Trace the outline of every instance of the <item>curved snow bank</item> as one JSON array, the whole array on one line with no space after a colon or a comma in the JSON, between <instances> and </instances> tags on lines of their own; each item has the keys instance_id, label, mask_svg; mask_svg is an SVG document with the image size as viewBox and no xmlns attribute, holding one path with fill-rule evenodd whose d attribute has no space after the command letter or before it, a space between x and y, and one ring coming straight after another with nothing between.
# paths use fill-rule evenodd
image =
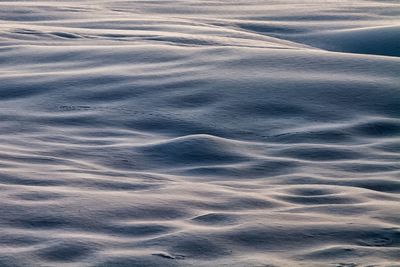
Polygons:
<instances>
[{"instance_id":1,"label":"curved snow bank","mask_svg":"<svg viewBox=\"0 0 400 267\"><path fill-rule=\"evenodd\" d=\"M352 29L329 31L307 35L305 35L301 38L306 43L313 46L329 50L351 53L370 54L390 56L400 56L400 25L396 25L394 26L373 27Z\"/></svg>"}]
</instances>

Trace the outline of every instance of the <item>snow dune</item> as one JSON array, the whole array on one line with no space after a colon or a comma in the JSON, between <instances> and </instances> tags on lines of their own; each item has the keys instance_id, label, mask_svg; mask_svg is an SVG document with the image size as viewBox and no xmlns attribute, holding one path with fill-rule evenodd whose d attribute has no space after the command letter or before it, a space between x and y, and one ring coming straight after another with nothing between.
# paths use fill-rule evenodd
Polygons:
<instances>
[{"instance_id":1,"label":"snow dune","mask_svg":"<svg viewBox=\"0 0 400 267\"><path fill-rule=\"evenodd\" d=\"M395 1L252 0L226 1L187 0L175 1L71 1L0 1L0 267L49 266L131 267L136 266L397 266L400 260L400 37L400 4Z\"/></svg>"}]
</instances>

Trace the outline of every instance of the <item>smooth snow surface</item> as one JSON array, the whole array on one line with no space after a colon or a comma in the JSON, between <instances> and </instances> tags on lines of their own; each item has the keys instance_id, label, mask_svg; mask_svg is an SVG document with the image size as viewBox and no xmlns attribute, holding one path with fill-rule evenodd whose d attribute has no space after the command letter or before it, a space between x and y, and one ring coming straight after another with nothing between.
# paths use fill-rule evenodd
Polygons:
<instances>
[{"instance_id":1,"label":"smooth snow surface","mask_svg":"<svg viewBox=\"0 0 400 267\"><path fill-rule=\"evenodd\" d=\"M400 1L356 0L241 0L119 1L103 0L33 1L0 1L0 267L71 267L221 266L238 267L275 266L400 266Z\"/></svg>"}]
</instances>

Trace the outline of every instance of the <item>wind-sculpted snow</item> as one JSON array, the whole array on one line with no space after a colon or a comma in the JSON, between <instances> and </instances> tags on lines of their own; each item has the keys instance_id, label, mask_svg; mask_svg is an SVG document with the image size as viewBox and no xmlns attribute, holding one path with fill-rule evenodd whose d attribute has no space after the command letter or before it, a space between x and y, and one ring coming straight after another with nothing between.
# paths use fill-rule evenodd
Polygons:
<instances>
[{"instance_id":1,"label":"wind-sculpted snow","mask_svg":"<svg viewBox=\"0 0 400 267\"><path fill-rule=\"evenodd\" d=\"M0 267L51 266L124 267L147 266L398 266L400 259L400 44L400 4L396 1L288 1L209 1L193 0L171 1L0 1Z\"/></svg>"}]
</instances>

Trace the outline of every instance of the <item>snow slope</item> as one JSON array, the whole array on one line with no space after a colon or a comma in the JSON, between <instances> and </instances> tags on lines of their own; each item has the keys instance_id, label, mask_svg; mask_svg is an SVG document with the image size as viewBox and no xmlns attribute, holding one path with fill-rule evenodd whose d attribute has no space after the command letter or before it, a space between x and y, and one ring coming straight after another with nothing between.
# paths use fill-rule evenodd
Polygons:
<instances>
[{"instance_id":1,"label":"snow slope","mask_svg":"<svg viewBox=\"0 0 400 267\"><path fill-rule=\"evenodd\" d=\"M400 7L399 1L248 0L112 1L108 0L70 1L0 1L0 267L47 266L133 267L142 266L398 266L400 259Z\"/></svg>"}]
</instances>

